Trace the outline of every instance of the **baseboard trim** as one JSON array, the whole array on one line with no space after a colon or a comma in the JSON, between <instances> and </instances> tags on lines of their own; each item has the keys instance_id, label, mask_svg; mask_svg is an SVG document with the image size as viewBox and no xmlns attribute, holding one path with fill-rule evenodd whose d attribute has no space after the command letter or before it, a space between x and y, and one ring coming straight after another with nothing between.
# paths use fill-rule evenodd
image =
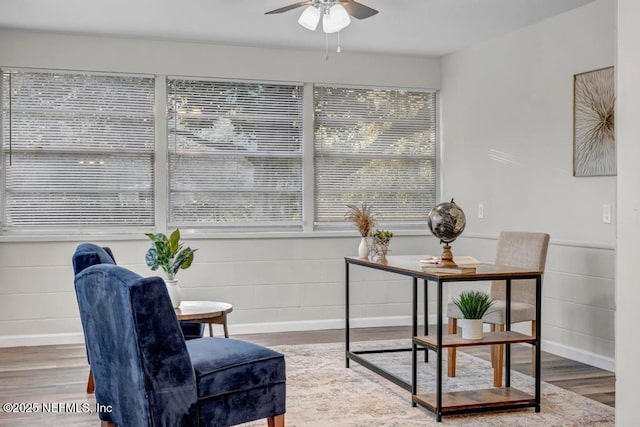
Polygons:
<instances>
[{"instance_id":1,"label":"baseboard trim","mask_svg":"<svg viewBox=\"0 0 640 427\"><path fill-rule=\"evenodd\" d=\"M327 320L316 320L281 322L256 323L244 324L229 324L230 336L246 334L308 331L330 329L342 329L346 326L344 319L331 319ZM38 346L74 344L84 344L84 337L82 333L63 333L59 334L43 334L0 336L0 348L5 347ZM543 340L541 349L550 353L613 372L615 371L615 359L547 340ZM394 326L411 326L411 316L393 316L391 317L355 318L350 320L350 327L355 328ZM432 314L428 320L429 324L435 324L437 318ZM204 333L208 333L207 327Z\"/></svg>"},{"instance_id":2,"label":"baseboard trim","mask_svg":"<svg viewBox=\"0 0 640 427\"><path fill-rule=\"evenodd\" d=\"M563 344L542 339L542 343L541 350L569 359L612 372L615 372L615 359L613 358L600 355L573 347L568 346Z\"/></svg>"},{"instance_id":3,"label":"baseboard trim","mask_svg":"<svg viewBox=\"0 0 640 427\"><path fill-rule=\"evenodd\" d=\"M81 333L62 333L58 334L43 334L21 335L0 336L0 348L7 347L40 346L52 345L83 344L84 342L84 335Z\"/></svg>"}]
</instances>

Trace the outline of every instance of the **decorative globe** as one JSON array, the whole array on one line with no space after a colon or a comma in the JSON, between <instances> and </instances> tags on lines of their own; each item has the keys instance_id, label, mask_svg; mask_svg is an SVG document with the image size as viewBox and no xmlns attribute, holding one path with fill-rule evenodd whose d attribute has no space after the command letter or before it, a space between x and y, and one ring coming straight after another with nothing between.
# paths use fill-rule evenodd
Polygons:
<instances>
[{"instance_id":1,"label":"decorative globe","mask_svg":"<svg viewBox=\"0 0 640 427\"><path fill-rule=\"evenodd\" d=\"M464 231L466 224L466 218L464 212L452 199L451 202L440 203L431 210L427 219L428 226L433 235L440 239L442 243L448 244L452 242Z\"/></svg>"}]
</instances>

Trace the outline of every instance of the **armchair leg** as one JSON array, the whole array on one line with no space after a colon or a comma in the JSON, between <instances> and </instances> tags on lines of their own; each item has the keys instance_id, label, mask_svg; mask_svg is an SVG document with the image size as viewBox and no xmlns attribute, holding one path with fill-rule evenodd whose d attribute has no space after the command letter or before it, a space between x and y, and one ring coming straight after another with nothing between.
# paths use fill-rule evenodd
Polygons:
<instances>
[{"instance_id":1,"label":"armchair leg","mask_svg":"<svg viewBox=\"0 0 640 427\"><path fill-rule=\"evenodd\" d=\"M456 348L452 347L447 350L447 355L448 377L456 377ZM457 334L457 318L448 318L448 334L453 335Z\"/></svg>"},{"instance_id":2,"label":"armchair leg","mask_svg":"<svg viewBox=\"0 0 640 427\"><path fill-rule=\"evenodd\" d=\"M87 387L86 391L88 395L94 393L95 389L94 379L93 376L91 368L90 368L88 376Z\"/></svg>"},{"instance_id":3,"label":"armchair leg","mask_svg":"<svg viewBox=\"0 0 640 427\"><path fill-rule=\"evenodd\" d=\"M101 427L118 427L117 425L109 421L101 421Z\"/></svg>"},{"instance_id":4,"label":"armchair leg","mask_svg":"<svg viewBox=\"0 0 640 427\"><path fill-rule=\"evenodd\" d=\"M281 414L276 416L270 417L267 418L268 423L268 427L284 427L285 425L285 414Z\"/></svg>"}]
</instances>

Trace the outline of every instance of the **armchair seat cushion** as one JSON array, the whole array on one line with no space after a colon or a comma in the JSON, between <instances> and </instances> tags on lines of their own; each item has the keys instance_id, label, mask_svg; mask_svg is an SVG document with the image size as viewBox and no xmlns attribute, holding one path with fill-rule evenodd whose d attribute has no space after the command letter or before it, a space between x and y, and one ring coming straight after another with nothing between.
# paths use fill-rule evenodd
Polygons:
<instances>
[{"instance_id":1,"label":"armchair seat cushion","mask_svg":"<svg viewBox=\"0 0 640 427\"><path fill-rule=\"evenodd\" d=\"M186 345L196 376L198 399L204 399L220 397L226 394L245 390L247 391L285 383L285 366L284 355L273 350L248 342L224 338L202 338L187 341Z\"/></svg>"}]
</instances>

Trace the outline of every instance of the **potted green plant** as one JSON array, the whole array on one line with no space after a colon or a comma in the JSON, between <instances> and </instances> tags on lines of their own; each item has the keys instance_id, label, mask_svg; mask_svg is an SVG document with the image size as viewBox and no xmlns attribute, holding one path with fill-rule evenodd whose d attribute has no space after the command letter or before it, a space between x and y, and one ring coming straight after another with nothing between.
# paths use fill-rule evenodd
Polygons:
<instances>
[{"instance_id":1,"label":"potted green plant","mask_svg":"<svg viewBox=\"0 0 640 427\"><path fill-rule=\"evenodd\" d=\"M366 203L362 203L359 205L351 204L347 205L349 211L345 214L345 218L353 223L357 229L361 237L361 240L358 249L358 253L359 257L366 258L369 254L369 247L367 238L375 225L375 217L372 210L372 207Z\"/></svg>"},{"instance_id":2,"label":"potted green plant","mask_svg":"<svg viewBox=\"0 0 640 427\"><path fill-rule=\"evenodd\" d=\"M380 230L376 229L372 234L373 245L371 252L374 259L380 260L384 260L386 256L390 249L389 248L390 241L393 236L393 232L386 230Z\"/></svg>"},{"instance_id":3,"label":"potted green plant","mask_svg":"<svg viewBox=\"0 0 640 427\"><path fill-rule=\"evenodd\" d=\"M166 275L165 283L166 283L174 308L179 307L181 300L181 294L175 276L180 269L186 269L190 267L194 258L194 252L198 249L192 249L189 247L184 248L180 240L180 231L177 229L171 233L169 237L163 233L148 233L144 234L152 241L152 246L147 252L145 258L146 264L154 271L159 268L163 269Z\"/></svg>"},{"instance_id":4,"label":"potted green plant","mask_svg":"<svg viewBox=\"0 0 640 427\"><path fill-rule=\"evenodd\" d=\"M483 325L482 318L495 301L487 294L481 291L463 291L458 298L453 298L453 303L460 309L463 318L461 319L462 335L462 339L482 339L483 335Z\"/></svg>"}]
</instances>

